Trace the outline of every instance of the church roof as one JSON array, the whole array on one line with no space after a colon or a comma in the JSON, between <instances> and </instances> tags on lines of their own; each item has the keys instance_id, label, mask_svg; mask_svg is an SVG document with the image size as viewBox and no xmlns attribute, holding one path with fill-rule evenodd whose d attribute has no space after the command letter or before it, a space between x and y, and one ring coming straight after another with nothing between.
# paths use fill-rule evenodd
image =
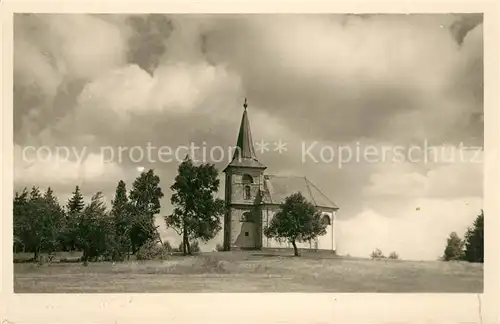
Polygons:
<instances>
[{"instance_id":1,"label":"church roof","mask_svg":"<svg viewBox=\"0 0 500 324\"><path fill-rule=\"evenodd\" d=\"M247 103L245 98L243 117L242 117L237 141L235 151L231 163L229 163L228 167L241 167L260 168L264 169L266 168L263 164L259 162L256 156L248 117L247 109Z\"/></svg>"},{"instance_id":2,"label":"church roof","mask_svg":"<svg viewBox=\"0 0 500 324\"><path fill-rule=\"evenodd\" d=\"M306 177L293 177L269 175L264 175L264 183L263 204L282 204L288 196L295 193L300 192L306 199L317 207L329 208L337 210L338 206L334 203L317 187Z\"/></svg>"}]
</instances>

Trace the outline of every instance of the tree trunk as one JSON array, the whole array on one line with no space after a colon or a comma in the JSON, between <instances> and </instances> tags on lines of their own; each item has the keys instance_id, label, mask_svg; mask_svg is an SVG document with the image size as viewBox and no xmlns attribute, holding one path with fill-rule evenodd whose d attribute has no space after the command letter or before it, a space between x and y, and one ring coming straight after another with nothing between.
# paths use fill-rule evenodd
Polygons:
<instances>
[{"instance_id":1,"label":"tree trunk","mask_svg":"<svg viewBox=\"0 0 500 324\"><path fill-rule=\"evenodd\" d=\"M293 246L294 250L294 256L299 256L298 250L296 245L295 240L292 240L291 242Z\"/></svg>"},{"instance_id":2,"label":"tree trunk","mask_svg":"<svg viewBox=\"0 0 500 324\"><path fill-rule=\"evenodd\" d=\"M187 255L188 251L187 252L188 243L188 239L186 230L184 228L183 235L183 254L184 256Z\"/></svg>"},{"instance_id":3,"label":"tree trunk","mask_svg":"<svg viewBox=\"0 0 500 324\"><path fill-rule=\"evenodd\" d=\"M158 230L158 227L155 228L155 229L157 237L159 241L162 246L164 245L162 240L161 237L161 236Z\"/></svg>"},{"instance_id":4,"label":"tree trunk","mask_svg":"<svg viewBox=\"0 0 500 324\"><path fill-rule=\"evenodd\" d=\"M34 262L37 262L39 258L39 250L40 250L38 246L36 248L35 246L34 257Z\"/></svg>"},{"instance_id":5,"label":"tree trunk","mask_svg":"<svg viewBox=\"0 0 500 324\"><path fill-rule=\"evenodd\" d=\"M189 244L189 239L186 239L187 253L188 255L192 255L191 251L190 242Z\"/></svg>"}]
</instances>

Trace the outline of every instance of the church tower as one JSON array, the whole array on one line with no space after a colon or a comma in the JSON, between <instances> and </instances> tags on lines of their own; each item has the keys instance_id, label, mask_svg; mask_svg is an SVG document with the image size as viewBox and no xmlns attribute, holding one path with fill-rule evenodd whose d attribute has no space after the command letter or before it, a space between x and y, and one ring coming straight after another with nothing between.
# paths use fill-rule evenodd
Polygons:
<instances>
[{"instance_id":1,"label":"church tower","mask_svg":"<svg viewBox=\"0 0 500 324\"><path fill-rule=\"evenodd\" d=\"M224 220L224 250L239 249L260 249L262 245L261 213L258 206L259 206L260 193L262 189L265 166L259 162L256 156L251 133L247 110L247 101L245 97L244 109L236 145L232 160L224 170L225 176L225 201L228 208Z\"/></svg>"}]
</instances>

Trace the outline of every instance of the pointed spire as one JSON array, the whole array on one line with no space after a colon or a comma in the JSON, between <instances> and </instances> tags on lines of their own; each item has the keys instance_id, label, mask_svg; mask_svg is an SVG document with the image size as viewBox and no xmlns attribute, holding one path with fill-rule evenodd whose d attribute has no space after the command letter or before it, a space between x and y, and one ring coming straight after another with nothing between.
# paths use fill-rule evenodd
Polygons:
<instances>
[{"instance_id":1,"label":"pointed spire","mask_svg":"<svg viewBox=\"0 0 500 324\"><path fill-rule=\"evenodd\" d=\"M244 110L240 126L237 142L232 161L229 166L243 166L252 167L265 168L257 159L254 147L253 142L247 110L248 105L247 103L247 99L246 97L243 106Z\"/></svg>"},{"instance_id":2,"label":"pointed spire","mask_svg":"<svg viewBox=\"0 0 500 324\"><path fill-rule=\"evenodd\" d=\"M237 141L235 153L233 158L248 158L257 160L253 144L252 133L251 135L250 125L247 112L247 100L246 97L243 105L244 109L243 115L241 121L239 133Z\"/></svg>"}]
</instances>

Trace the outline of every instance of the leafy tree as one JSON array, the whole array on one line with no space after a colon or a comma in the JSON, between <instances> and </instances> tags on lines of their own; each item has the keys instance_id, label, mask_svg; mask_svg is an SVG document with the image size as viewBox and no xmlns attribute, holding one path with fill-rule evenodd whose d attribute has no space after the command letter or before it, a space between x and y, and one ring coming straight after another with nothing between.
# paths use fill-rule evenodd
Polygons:
<instances>
[{"instance_id":1,"label":"leafy tree","mask_svg":"<svg viewBox=\"0 0 500 324\"><path fill-rule=\"evenodd\" d=\"M375 260L378 259L384 259L386 258L382 251L383 250L381 250L377 248L378 249L376 249L372 252L370 256L372 260L373 259Z\"/></svg>"},{"instance_id":2,"label":"leafy tree","mask_svg":"<svg viewBox=\"0 0 500 324\"><path fill-rule=\"evenodd\" d=\"M85 204L83 196L80 190L79 186L76 186L72 196L68 201L66 207L66 213L62 227L60 238L61 243L63 250L74 251L76 247L78 233L77 232L77 221L80 215L83 211L85 207Z\"/></svg>"},{"instance_id":3,"label":"leafy tree","mask_svg":"<svg viewBox=\"0 0 500 324\"><path fill-rule=\"evenodd\" d=\"M31 246L27 246L28 241L31 234L29 226L30 226L28 218L29 198L29 193L26 187L20 194L16 191L13 203L13 216L14 238L14 250L22 249L24 252L27 248L29 250Z\"/></svg>"},{"instance_id":4,"label":"leafy tree","mask_svg":"<svg viewBox=\"0 0 500 324\"><path fill-rule=\"evenodd\" d=\"M130 229L130 240L132 247L133 253L137 252L139 248L149 240L157 240L161 243L161 238L158 231L158 228L155 224L155 215L159 213L161 208L160 200L164 195L160 186L160 180L158 176L154 174L154 170L151 169L147 172L143 172L134 182L129 195L130 205L130 212L133 216Z\"/></svg>"},{"instance_id":5,"label":"leafy tree","mask_svg":"<svg viewBox=\"0 0 500 324\"><path fill-rule=\"evenodd\" d=\"M77 247L83 251L83 262L91 261L104 254L107 250L109 242L112 238L113 229L111 219L106 209L106 206L103 200L103 196L101 192L97 192L91 199L91 201L78 216L77 229Z\"/></svg>"},{"instance_id":6,"label":"leafy tree","mask_svg":"<svg viewBox=\"0 0 500 324\"><path fill-rule=\"evenodd\" d=\"M57 243L57 236L60 220L60 215L54 212L56 208L56 202L53 198L51 190L44 196L42 196L38 187L33 186L29 195L26 189L20 194L16 194L14 200L14 234L17 242L22 244L25 250L29 251L34 253L34 260L38 260L41 251L53 251Z\"/></svg>"},{"instance_id":7,"label":"leafy tree","mask_svg":"<svg viewBox=\"0 0 500 324\"><path fill-rule=\"evenodd\" d=\"M388 258L393 260L397 260L399 259L399 255L395 252L391 252Z\"/></svg>"},{"instance_id":8,"label":"leafy tree","mask_svg":"<svg viewBox=\"0 0 500 324\"><path fill-rule=\"evenodd\" d=\"M447 240L447 244L445 249L444 252L443 259L444 261L461 260L463 257L463 251L464 243L461 238L460 238L456 232L452 232Z\"/></svg>"},{"instance_id":9,"label":"leafy tree","mask_svg":"<svg viewBox=\"0 0 500 324\"><path fill-rule=\"evenodd\" d=\"M111 215L113 219L114 229L115 254L114 259L121 259L126 252L127 256L131 248L130 235L129 233L131 228L130 206L127 195L126 185L124 181L120 180L117 186L114 199L112 203Z\"/></svg>"},{"instance_id":10,"label":"leafy tree","mask_svg":"<svg viewBox=\"0 0 500 324\"><path fill-rule=\"evenodd\" d=\"M326 234L326 225L321 218L321 214L314 205L307 201L300 192L291 195L287 197L280 207L280 211L275 214L267 228L265 228L264 233L268 238L274 238L279 241L287 240L293 245L295 257L299 255L296 243L298 241L310 241L322 235Z\"/></svg>"},{"instance_id":11,"label":"leafy tree","mask_svg":"<svg viewBox=\"0 0 500 324\"><path fill-rule=\"evenodd\" d=\"M65 214L63 209L60 205L58 200L55 196L53 191L49 186L44 194L43 198L46 204L47 212L51 214L54 219L54 223L55 227L52 229L56 232L54 234L56 238L56 244L58 248L62 247L60 243L64 241L63 230L64 223L65 219Z\"/></svg>"},{"instance_id":12,"label":"leafy tree","mask_svg":"<svg viewBox=\"0 0 500 324\"><path fill-rule=\"evenodd\" d=\"M32 221L33 235L35 251L35 260L38 260L39 253L43 251L53 252L57 244L58 229L60 222L60 214L56 213L57 203L52 194L52 190L49 188L48 192L43 197L40 193L38 187L34 187L31 195L29 207L30 215L30 220Z\"/></svg>"},{"instance_id":13,"label":"leafy tree","mask_svg":"<svg viewBox=\"0 0 500 324\"><path fill-rule=\"evenodd\" d=\"M468 229L465 235L465 245L464 260L471 262L477 262L484 263L484 213L482 209L481 212L477 217L474 222L472 228Z\"/></svg>"},{"instance_id":14,"label":"leafy tree","mask_svg":"<svg viewBox=\"0 0 500 324\"><path fill-rule=\"evenodd\" d=\"M218 172L214 165L206 163L196 166L188 156L178 167L178 174L175 179L174 183L170 188L173 192L171 199L171 203L175 206L172 214L164 217L167 227L173 229L180 235L182 235L182 250L184 255L191 254L192 250L190 244L190 240L198 240L207 241L214 238L221 229L221 217L224 213L225 209L225 202L215 196L219 188Z\"/></svg>"}]
</instances>

